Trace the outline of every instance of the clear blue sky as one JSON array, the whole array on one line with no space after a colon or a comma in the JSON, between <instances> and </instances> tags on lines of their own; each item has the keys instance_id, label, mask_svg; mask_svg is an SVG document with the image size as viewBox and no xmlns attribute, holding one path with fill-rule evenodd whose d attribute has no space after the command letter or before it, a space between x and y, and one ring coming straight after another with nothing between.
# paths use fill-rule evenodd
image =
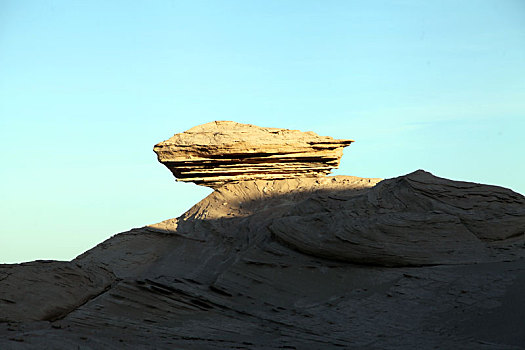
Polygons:
<instances>
[{"instance_id":1,"label":"clear blue sky","mask_svg":"<svg viewBox=\"0 0 525 350\"><path fill-rule=\"evenodd\" d=\"M263 126L290 128L357 140L345 152L338 174L385 178L398 176L422 168L442 177L501 185L525 194L525 2L521 0L465 1L306 1L267 0L255 1L92 1L0 0L0 262L17 262L38 259L70 259L116 233L178 216L212 190L190 184L175 183L169 171L158 163L152 149L153 145L193 126L214 120L231 120Z\"/></svg>"}]
</instances>

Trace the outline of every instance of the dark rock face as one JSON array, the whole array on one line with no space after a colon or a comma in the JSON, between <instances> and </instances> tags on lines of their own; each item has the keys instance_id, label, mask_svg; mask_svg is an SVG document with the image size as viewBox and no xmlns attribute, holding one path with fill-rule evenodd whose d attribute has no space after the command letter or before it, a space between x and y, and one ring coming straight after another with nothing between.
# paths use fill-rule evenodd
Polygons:
<instances>
[{"instance_id":1,"label":"dark rock face","mask_svg":"<svg viewBox=\"0 0 525 350\"><path fill-rule=\"evenodd\" d=\"M0 322L19 321L53 321L64 317L75 309L108 290L116 277L109 271L97 266L87 266L83 268L79 265L67 262L51 261L37 261L28 263L0 265Z\"/></svg>"},{"instance_id":2,"label":"dark rock face","mask_svg":"<svg viewBox=\"0 0 525 350\"><path fill-rule=\"evenodd\" d=\"M422 170L384 181L346 176L245 181L223 185L179 218L117 235L68 263L56 264L68 283L49 283L48 264L4 266L0 273L0 315L5 315L0 326L0 349L134 348L153 349L295 348L300 349L338 348L396 349L418 348L521 349L525 343L525 304L521 295L525 284L525 198L505 188L440 179ZM28 310L36 308L53 295L70 292L72 301L64 300L67 310L50 319L63 305L59 302L28 318L7 308L17 304ZM14 291L30 279L32 293L41 297L35 300ZM92 281L83 283L85 293L77 294L76 282L85 272ZM4 284L2 278L20 282Z\"/></svg>"}]
</instances>

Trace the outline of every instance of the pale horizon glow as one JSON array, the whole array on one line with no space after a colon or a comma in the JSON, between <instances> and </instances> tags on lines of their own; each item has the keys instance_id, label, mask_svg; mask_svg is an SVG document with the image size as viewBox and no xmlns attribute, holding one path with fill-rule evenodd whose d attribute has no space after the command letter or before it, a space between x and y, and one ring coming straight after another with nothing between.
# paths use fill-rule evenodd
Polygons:
<instances>
[{"instance_id":1,"label":"pale horizon glow","mask_svg":"<svg viewBox=\"0 0 525 350\"><path fill-rule=\"evenodd\" d=\"M498 185L525 194L525 3L519 0L441 1L274 1L125 1L7 0L0 2L0 173L1 193L0 264L42 259L69 260L117 233L178 216L212 191L207 188L176 182L168 170L156 160L153 145L193 126L215 120L230 120L264 126L313 131L321 135L357 140L345 150L337 175L390 178L424 168L439 177Z\"/></svg>"}]
</instances>

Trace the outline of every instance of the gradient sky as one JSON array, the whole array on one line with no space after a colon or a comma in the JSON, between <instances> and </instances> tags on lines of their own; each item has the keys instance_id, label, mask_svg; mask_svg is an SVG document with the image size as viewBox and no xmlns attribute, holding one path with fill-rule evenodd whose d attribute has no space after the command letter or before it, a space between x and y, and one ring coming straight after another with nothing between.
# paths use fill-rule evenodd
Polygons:
<instances>
[{"instance_id":1,"label":"gradient sky","mask_svg":"<svg viewBox=\"0 0 525 350\"><path fill-rule=\"evenodd\" d=\"M525 194L525 2L521 0L465 1L306 1L277 0L251 1L50 1L0 0L0 263L44 259L69 260L115 233L178 216L212 190L191 184L176 183L168 170L156 161L153 145L193 126L215 120L231 120L263 126L291 128L357 141L345 150L340 169L334 174L390 178L422 168L442 177L500 185Z\"/></svg>"}]
</instances>

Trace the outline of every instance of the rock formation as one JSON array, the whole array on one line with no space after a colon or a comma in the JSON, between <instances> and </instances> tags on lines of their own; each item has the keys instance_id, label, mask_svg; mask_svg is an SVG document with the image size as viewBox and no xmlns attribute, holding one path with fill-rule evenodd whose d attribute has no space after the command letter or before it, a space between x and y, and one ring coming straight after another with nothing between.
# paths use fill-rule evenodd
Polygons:
<instances>
[{"instance_id":1,"label":"rock formation","mask_svg":"<svg viewBox=\"0 0 525 350\"><path fill-rule=\"evenodd\" d=\"M438 178L427 172L420 170L407 175L383 181L365 191L356 192L354 188L347 188L330 195L323 193L312 196L291 206L285 215L273 221L269 228L277 239L295 249L311 255L361 264L400 266L470 263L490 260L490 244L518 237L525 238L525 201L523 196L505 188Z\"/></svg>"},{"instance_id":2,"label":"rock formation","mask_svg":"<svg viewBox=\"0 0 525 350\"><path fill-rule=\"evenodd\" d=\"M525 197L506 188L444 179L420 170L397 178L384 180L346 176L228 181L180 217L116 235L69 262L35 262L27 264L0 266L0 349L126 349L226 349L321 349L344 348L367 349L525 349L525 303L522 296L525 285Z\"/></svg>"},{"instance_id":3,"label":"rock formation","mask_svg":"<svg viewBox=\"0 0 525 350\"><path fill-rule=\"evenodd\" d=\"M343 153L343 148L351 144L354 140L337 140L330 137L323 137L311 132L273 128L266 128L229 121L216 121L195 127L185 132L176 135L154 146L154 150L158 156L158 160L166 166L178 180L216 188L228 182L259 179L282 179L298 177L315 177L325 175L338 166Z\"/></svg>"}]
</instances>

